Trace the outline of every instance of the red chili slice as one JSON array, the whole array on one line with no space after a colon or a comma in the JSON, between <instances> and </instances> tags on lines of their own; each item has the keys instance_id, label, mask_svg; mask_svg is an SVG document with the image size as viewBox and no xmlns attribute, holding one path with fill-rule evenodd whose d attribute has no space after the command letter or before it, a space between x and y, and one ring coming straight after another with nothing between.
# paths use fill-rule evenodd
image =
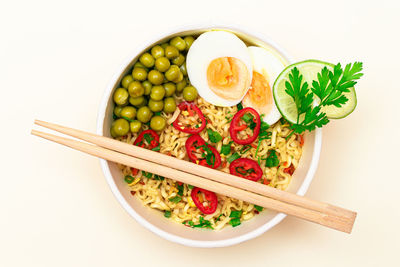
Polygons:
<instances>
[{"instance_id":1,"label":"red chili slice","mask_svg":"<svg viewBox=\"0 0 400 267\"><path fill-rule=\"evenodd\" d=\"M289 174L292 175L293 175L293 174L295 170L295 168L293 164L292 164L287 168L286 168L283 170L284 172Z\"/></svg>"},{"instance_id":2,"label":"red chili slice","mask_svg":"<svg viewBox=\"0 0 400 267\"><path fill-rule=\"evenodd\" d=\"M217 208L218 202L218 200L216 194L210 191L201 188L195 187L194 186L191 193L191 197L194 203L201 212L205 214L211 214L215 212ZM207 200L208 205L206 206L205 207L203 203L206 201L201 201L199 198L198 193L203 193L205 198L205 200Z\"/></svg>"},{"instance_id":3,"label":"red chili slice","mask_svg":"<svg viewBox=\"0 0 400 267\"><path fill-rule=\"evenodd\" d=\"M250 159L244 158L239 158L233 161L232 161L229 167L230 173L237 176L250 180L255 181L257 181L261 178L263 173L262 170L256 161Z\"/></svg>"},{"instance_id":4,"label":"red chili slice","mask_svg":"<svg viewBox=\"0 0 400 267\"><path fill-rule=\"evenodd\" d=\"M178 107L181 111L188 111L189 116L194 116L196 113L197 115L201 121L201 125L196 128L196 126L194 127L188 127L184 125L180 122L180 118L181 116L180 114L174 122L173 121L173 126L178 130L185 133L194 134L199 133L205 128L206 124L206 120L201 110L193 103L185 102L183 102L178 105Z\"/></svg>"},{"instance_id":5,"label":"red chili slice","mask_svg":"<svg viewBox=\"0 0 400 267\"><path fill-rule=\"evenodd\" d=\"M204 139L197 134L196 134L189 137L186 142L185 146L189 159L193 162L197 164L215 169L219 167L221 163L221 158L219 152L212 146L206 143ZM201 157L199 157L195 154L201 154Z\"/></svg>"},{"instance_id":6,"label":"red chili slice","mask_svg":"<svg viewBox=\"0 0 400 267\"><path fill-rule=\"evenodd\" d=\"M149 129L141 132L134 142L134 145L136 145L140 147L149 149L153 149L158 146L159 146L159 135L153 130Z\"/></svg>"},{"instance_id":7,"label":"red chili slice","mask_svg":"<svg viewBox=\"0 0 400 267\"><path fill-rule=\"evenodd\" d=\"M257 137L259 135L261 122L260 117L256 110L252 108L248 107L237 112L234 116L231 122L230 127L230 135L234 142L238 144L244 145L252 143ZM252 128L254 134L244 139L239 139L237 134L247 128ZM242 124L239 122L244 122ZM251 116L246 115L250 114Z\"/></svg>"}]
</instances>

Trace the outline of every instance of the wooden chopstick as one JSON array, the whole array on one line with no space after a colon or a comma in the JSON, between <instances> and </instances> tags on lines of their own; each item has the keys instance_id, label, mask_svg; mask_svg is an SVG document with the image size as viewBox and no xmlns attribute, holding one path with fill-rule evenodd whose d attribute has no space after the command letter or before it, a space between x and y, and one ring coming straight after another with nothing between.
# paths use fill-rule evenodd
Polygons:
<instances>
[{"instance_id":1,"label":"wooden chopstick","mask_svg":"<svg viewBox=\"0 0 400 267\"><path fill-rule=\"evenodd\" d=\"M152 162L137 158L98 146L42 132L36 130L32 130L32 134L55 142L109 161L117 162L128 166L137 168L173 179L179 181L199 187L234 198L238 199L264 207L270 209L323 225L343 232L350 233L355 221L345 217L339 217L327 214L286 203L251 192L221 183L217 182L195 175Z\"/></svg>"},{"instance_id":2,"label":"wooden chopstick","mask_svg":"<svg viewBox=\"0 0 400 267\"><path fill-rule=\"evenodd\" d=\"M35 120L35 124L63 133L100 146L132 156L163 165L212 180L266 196L267 197L317 211L334 216L347 218L354 221L356 216L355 212L326 203L314 200L285 191L280 190L226 173L187 161L178 159L167 155L122 142L113 139L51 123L38 120Z\"/></svg>"}]
</instances>

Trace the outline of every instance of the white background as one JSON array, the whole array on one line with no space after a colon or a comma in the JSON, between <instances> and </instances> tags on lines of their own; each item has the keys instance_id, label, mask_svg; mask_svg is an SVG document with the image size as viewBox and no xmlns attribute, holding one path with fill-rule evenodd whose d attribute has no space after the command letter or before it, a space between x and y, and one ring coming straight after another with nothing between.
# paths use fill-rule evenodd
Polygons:
<instances>
[{"instance_id":1,"label":"white background","mask_svg":"<svg viewBox=\"0 0 400 267\"><path fill-rule=\"evenodd\" d=\"M47 1L0 1L0 113L1 127L0 150L1 155L0 214L0 266L256 266L399 266L399 191L400 187L399 162L400 137L399 124L399 48L400 7L397 1L204 1L145 1ZM332 122L324 128L323 146L319 168L307 196L358 211L358 215L353 233L349 235L290 217L259 238L229 248L211 249L189 248L166 241L144 229L125 212L113 196L104 179L97 159L29 135L34 117L94 132L98 107L104 88L115 71L136 46L154 35L181 25L194 24L200 22L233 22L269 36L298 60L313 58L329 61L346 63L359 60L364 62L365 75L357 86L358 106L354 113L346 119Z\"/></svg>"}]
</instances>

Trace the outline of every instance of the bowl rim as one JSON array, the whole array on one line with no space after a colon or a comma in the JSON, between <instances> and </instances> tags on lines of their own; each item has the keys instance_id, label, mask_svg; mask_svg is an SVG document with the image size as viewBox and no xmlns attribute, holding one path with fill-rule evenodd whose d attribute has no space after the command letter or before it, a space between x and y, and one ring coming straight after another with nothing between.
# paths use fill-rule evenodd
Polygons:
<instances>
[{"instance_id":1,"label":"bowl rim","mask_svg":"<svg viewBox=\"0 0 400 267\"><path fill-rule=\"evenodd\" d=\"M254 238L259 236L281 222L287 214L279 213L266 223L254 230L245 234L232 238L214 241L209 241L195 240L178 236L165 231L157 227L149 222L135 211L124 198L115 183L112 176L106 160L100 159L101 168L108 184L113 194L125 210L129 214L142 226L161 237L169 241L192 247L207 247L205 248L231 246ZM188 25L177 27L173 30L159 34L150 40L142 43L134 48L132 53L126 59L112 77L105 90L101 100L97 117L97 134L103 135L103 129L106 110L108 101L115 84L118 80L121 74L136 56L146 48L162 39L174 34L186 31L196 30L213 29L213 28L230 30L242 33L250 37L254 37L268 44L277 51L291 63L293 63L292 57L288 55L286 51L268 37L263 34L251 29L231 23L227 24L215 23L205 23ZM322 129L318 128L314 131L315 137L313 153L309 169L304 180L296 194L303 196L307 192L318 166L322 143Z\"/></svg>"}]
</instances>

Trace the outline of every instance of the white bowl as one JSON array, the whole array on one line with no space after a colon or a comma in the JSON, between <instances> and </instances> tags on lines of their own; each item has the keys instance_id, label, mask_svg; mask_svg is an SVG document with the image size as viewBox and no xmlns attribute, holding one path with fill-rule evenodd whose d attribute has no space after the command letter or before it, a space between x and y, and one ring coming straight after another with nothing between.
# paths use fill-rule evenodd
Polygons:
<instances>
[{"instance_id":1,"label":"white bowl","mask_svg":"<svg viewBox=\"0 0 400 267\"><path fill-rule=\"evenodd\" d=\"M162 213L145 206L136 198L132 197L128 188L122 178L122 174L115 163L100 159L102 169L106 179L112 191L125 210L140 224L154 233L168 240L185 245L195 247L223 247L240 243L256 237L270 229L284 219L286 214L269 211L263 212L236 228L228 227L220 231L213 231L201 229L193 229L164 218ZM113 108L112 93L119 84L122 77L128 73L140 54L147 50L156 43L164 42L174 36L200 33L212 29L224 29L233 32L249 43L273 49L288 63L293 62L285 52L269 39L259 34L254 34L239 27L208 25L199 26L189 26L156 36L153 40L144 40L143 44L135 49L133 53L115 74L105 91L98 114L97 133L106 136L110 136L109 130L111 125ZM305 135L305 144L303 148L303 154L299 166L296 170L288 191L304 195L312 181L319 160L321 145L322 131L318 129Z\"/></svg>"}]
</instances>

